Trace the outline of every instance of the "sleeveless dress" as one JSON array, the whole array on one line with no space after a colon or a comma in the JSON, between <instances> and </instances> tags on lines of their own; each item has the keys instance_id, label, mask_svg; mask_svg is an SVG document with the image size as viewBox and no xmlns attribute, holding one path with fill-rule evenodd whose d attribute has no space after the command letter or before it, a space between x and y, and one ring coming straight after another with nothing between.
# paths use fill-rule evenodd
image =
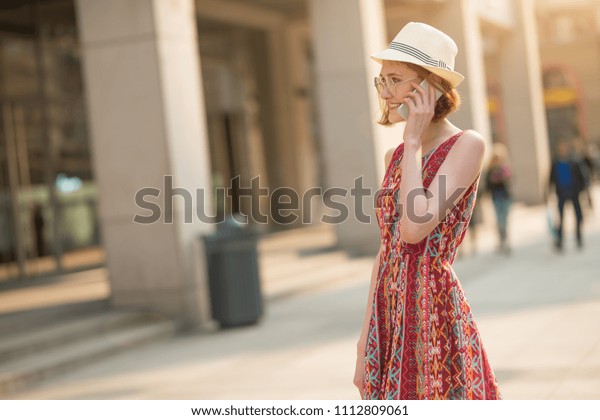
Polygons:
<instances>
[{"instance_id":1,"label":"sleeveless dress","mask_svg":"<svg viewBox=\"0 0 600 420\"><path fill-rule=\"evenodd\" d=\"M399 144L386 171L376 203L376 213L383 243L365 354L364 399L501 399L495 376L490 366L475 322L461 285L451 266L457 250L465 235L474 206L479 177L473 183L446 217L430 234L419 243L409 244L399 239L400 215L395 206L398 197L404 144ZM423 157L423 186L428 187L453 146L463 132L451 137Z\"/></svg>"}]
</instances>

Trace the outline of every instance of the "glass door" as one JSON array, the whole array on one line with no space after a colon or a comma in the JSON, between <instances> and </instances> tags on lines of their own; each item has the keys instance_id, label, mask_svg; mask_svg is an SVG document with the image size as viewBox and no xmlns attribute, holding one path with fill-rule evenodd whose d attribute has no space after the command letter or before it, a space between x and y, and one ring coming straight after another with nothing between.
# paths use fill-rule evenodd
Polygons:
<instances>
[{"instance_id":1,"label":"glass door","mask_svg":"<svg viewBox=\"0 0 600 420\"><path fill-rule=\"evenodd\" d=\"M88 139L80 58L73 0L48 2L14 2L11 7L0 7L0 280L22 279L104 264L104 254L101 248L96 210L96 187L93 177Z\"/></svg>"}]
</instances>

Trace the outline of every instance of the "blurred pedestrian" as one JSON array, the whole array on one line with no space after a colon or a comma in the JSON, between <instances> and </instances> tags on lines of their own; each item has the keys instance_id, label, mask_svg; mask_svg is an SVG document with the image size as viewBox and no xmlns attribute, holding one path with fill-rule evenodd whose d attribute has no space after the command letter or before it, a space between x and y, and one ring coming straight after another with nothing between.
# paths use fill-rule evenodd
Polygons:
<instances>
[{"instance_id":1,"label":"blurred pedestrian","mask_svg":"<svg viewBox=\"0 0 600 420\"><path fill-rule=\"evenodd\" d=\"M460 97L456 88L464 77L452 69L458 47L450 37L429 25L411 22L400 31L388 48L372 56L382 67L374 82L382 107L381 125L388 126L403 122L402 143L398 133L398 146L394 149L377 198L376 213L381 235L381 244L373 268L366 312L358 344L354 383L364 399L501 399L498 385L462 287L451 266L459 246L464 238L474 205L486 144L480 133L455 127L446 117L458 108Z\"/></svg>"},{"instance_id":2,"label":"blurred pedestrian","mask_svg":"<svg viewBox=\"0 0 600 420\"><path fill-rule=\"evenodd\" d=\"M590 189L595 172L595 165L588 146L584 140L580 138L576 138L573 142L573 147L572 158L579 163L582 170L584 180L584 184L582 192L585 197L585 202L590 210L593 210L593 203Z\"/></svg>"},{"instance_id":3,"label":"blurred pedestrian","mask_svg":"<svg viewBox=\"0 0 600 420\"><path fill-rule=\"evenodd\" d=\"M46 255L45 244L45 233L44 235L45 225L42 205L40 203L36 203L33 207L33 214L32 218L33 222L36 248L36 256L39 257Z\"/></svg>"},{"instance_id":4,"label":"blurred pedestrian","mask_svg":"<svg viewBox=\"0 0 600 420\"><path fill-rule=\"evenodd\" d=\"M577 246L580 250L583 246L582 231L583 216L580 203L580 194L585 187L585 177L581 162L572 158L571 149L571 145L568 141L562 140L558 142L556 149L556 155L552 163L549 181L549 191L554 186L558 202L559 220L556 229L555 249L560 252L563 248L563 237L564 207L567 202L572 202L576 217L576 234Z\"/></svg>"},{"instance_id":5,"label":"blurred pedestrian","mask_svg":"<svg viewBox=\"0 0 600 420\"><path fill-rule=\"evenodd\" d=\"M592 142L588 142L586 149L588 155L591 161L592 168L592 175L591 179L592 183L598 178L598 174L600 170L600 149L598 143Z\"/></svg>"},{"instance_id":6,"label":"blurred pedestrian","mask_svg":"<svg viewBox=\"0 0 600 420\"><path fill-rule=\"evenodd\" d=\"M503 143L495 143L492 152L486 176L486 190L490 193L496 216L497 231L499 239L499 244L498 251L507 255L511 254L507 236L508 226L508 216L510 207L512 202L509 185L512 177L512 172L508 158L508 151L506 147Z\"/></svg>"}]
</instances>

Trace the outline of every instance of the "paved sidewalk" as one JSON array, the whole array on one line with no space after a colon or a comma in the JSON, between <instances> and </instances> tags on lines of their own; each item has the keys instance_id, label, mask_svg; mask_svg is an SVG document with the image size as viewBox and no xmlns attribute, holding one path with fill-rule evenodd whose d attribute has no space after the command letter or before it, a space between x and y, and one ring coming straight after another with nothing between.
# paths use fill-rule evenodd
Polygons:
<instances>
[{"instance_id":1,"label":"paved sidewalk","mask_svg":"<svg viewBox=\"0 0 600 420\"><path fill-rule=\"evenodd\" d=\"M352 384L355 361L355 346L366 304L370 266L364 259L348 260L353 266L353 276L345 276L349 269L342 256L332 257L337 267L331 268L319 283L301 287L302 274L322 272L325 261L310 263L311 267L294 267L282 249L266 244L265 252L281 252L279 256L270 253L272 283L277 280L277 274L299 271L297 281L300 286L293 292L271 299L264 319L258 326L209 333L179 336L171 341L131 351L39 385L27 391L4 397L18 399L357 399L358 395ZM494 237L483 229L479 255L472 257L463 257L453 266L462 282L480 328L489 357L506 399L600 399L600 261L600 217L588 218L586 248L577 252L570 236L564 254L555 254L549 244L543 208L517 208L513 214L512 239L518 243L510 257L493 254ZM293 234L286 234L290 245L298 251L311 240L296 241ZM327 235L317 235L327 247Z\"/></svg>"}]
</instances>

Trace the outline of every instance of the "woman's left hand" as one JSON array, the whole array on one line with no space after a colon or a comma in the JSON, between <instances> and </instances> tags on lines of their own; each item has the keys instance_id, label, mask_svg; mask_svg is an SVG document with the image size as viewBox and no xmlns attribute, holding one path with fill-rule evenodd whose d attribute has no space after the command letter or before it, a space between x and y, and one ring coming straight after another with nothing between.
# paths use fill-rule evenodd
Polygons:
<instances>
[{"instance_id":1,"label":"woman's left hand","mask_svg":"<svg viewBox=\"0 0 600 420\"><path fill-rule=\"evenodd\" d=\"M405 125L403 138L405 143L411 145L420 147L423 135L425 131L430 124L434 115L435 109L435 89L430 84L428 92L416 82L411 82L411 86L417 90L409 93L403 102L409 107L409 114Z\"/></svg>"}]
</instances>

